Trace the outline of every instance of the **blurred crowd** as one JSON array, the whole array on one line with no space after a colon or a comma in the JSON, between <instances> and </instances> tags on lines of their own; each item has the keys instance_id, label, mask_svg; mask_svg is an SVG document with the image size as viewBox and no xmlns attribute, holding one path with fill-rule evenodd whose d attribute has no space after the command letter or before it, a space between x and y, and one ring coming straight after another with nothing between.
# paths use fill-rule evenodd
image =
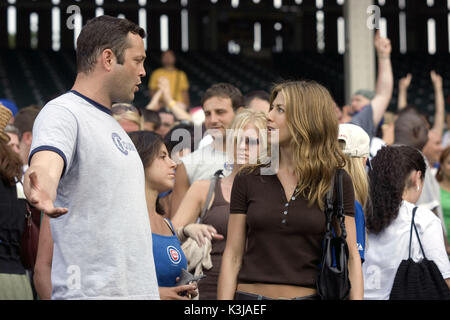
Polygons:
<instances>
[{"instance_id":1,"label":"blurred crowd","mask_svg":"<svg viewBox=\"0 0 450 320\"><path fill-rule=\"evenodd\" d=\"M350 299L388 299L399 264L410 256L416 261L423 258L423 252L436 263L443 278L450 286L450 115L446 113L443 79L438 70L430 70L430 80L434 89L435 107L433 116L421 113L424 108L408 103L408 88L414 79L410 73L398 81L399 92L396 110L388 111L395 83L390 56L392 50L390 41L377 33L374 38L378 71L375 91L363 87L354 93L348 105L340 106L334 102L333 93L314 81L288 81L276 84L271 91L257 90L243 95L240 89L228 83L215 83L204 92L200 107L190 105L188 75L176 67L176 55L171 49L160 54L162 67L152 72L148 84L151 99L144 109L132 104L134 94L146 72L143 68L142 32L135 25L99 17L87 23L79 37L77 49L78 74L73 89L43 106L17 106L10 100L0 99L0 299L252 299L317 299L316 280L325 225L324 200L336 169L344 169L344 209L349 257ZM125 50L111 40L111 50L95 51L94 63L84 68L79 55L103 28L118 28L115 34L123 33L128 45ZM415 221L421 239L410 239L411 218ZM270 168L277 153L277 169L270 174L264 174L264 169Z\"/></svg>"}]
</instances>

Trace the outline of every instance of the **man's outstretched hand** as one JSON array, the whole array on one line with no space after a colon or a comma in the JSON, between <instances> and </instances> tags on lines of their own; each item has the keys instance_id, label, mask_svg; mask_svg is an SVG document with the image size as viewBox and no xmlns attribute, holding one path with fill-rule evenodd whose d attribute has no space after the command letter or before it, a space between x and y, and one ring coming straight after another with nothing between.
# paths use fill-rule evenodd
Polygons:
<instances>
[{"instance_id":1,"label":"man's outstretched hand","mask_svg":"<svg viewBox=\"0 0 450 320\"><path fill-rule=\"evenodd\" d=\"M42 189L40 186L36 172L32 171L25 175L24 184L24 191L27 199L30 203L32 205L38 209L43 211L47 215L51 218L56 218L67 213L69 209L65 208L55 208L52 200L50 196L47 191Z\"/></svg>"}]
</instances>

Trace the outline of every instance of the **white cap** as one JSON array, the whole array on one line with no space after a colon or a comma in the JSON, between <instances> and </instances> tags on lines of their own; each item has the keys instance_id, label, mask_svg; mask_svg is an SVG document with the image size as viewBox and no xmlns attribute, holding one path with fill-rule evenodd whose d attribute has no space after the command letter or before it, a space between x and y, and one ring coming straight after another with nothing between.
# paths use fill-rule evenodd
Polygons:
<instances>
[{"instance_id":1,"label":"white cap","mask_svg":"<svg viewBox=\"0 0 450 320\"><path fill-rule=\"evenodd\" d=\"M194 124L194 125L198 126L202 125L205 120L205 114L202 108L200 107L198 108L193 108L191 111L192 121Z\"/></svg>"},{"instance_id":2,"label":"white cap","mask_svg":"<svg viewBox=\"0 0 450 320\"><path fill-rule=\"evenodd\" d=\"M339 133L338 140L345 142L345 146L343 152L350 157L354 157L369 158L370 150L370 138L368 134L360 127L356 125L352 124L339 124Z\"/></svg>"}]
</instances>

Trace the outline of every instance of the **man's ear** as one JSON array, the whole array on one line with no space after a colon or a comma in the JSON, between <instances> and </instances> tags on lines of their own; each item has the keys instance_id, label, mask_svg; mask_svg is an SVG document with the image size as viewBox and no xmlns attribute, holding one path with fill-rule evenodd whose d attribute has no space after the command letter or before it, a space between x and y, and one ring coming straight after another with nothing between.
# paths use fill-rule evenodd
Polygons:
<instances>
[{"instance_id":1,"label":"man's ear","mask_svg":"<svg viewBox=\"0 0 450 320\"><path fill-rule=\"evenodd\" d=\"M101 54L99 58L100 58L100 61L103 68L108 71L111 71L112 67L115 62L116 57L115 56L111 49L105 49Z\"/></svg>"},{"instance_id":2,"label":"man's ear","mask_svg":"<svg viewBox=\"0 0 450 320\"><path fill-rule=\"evenodd\" d=\"M32 143L32 132L28 131L23 133L21 142L25 143L27 145L31 145Z\"/></svg>"}]
</instances>

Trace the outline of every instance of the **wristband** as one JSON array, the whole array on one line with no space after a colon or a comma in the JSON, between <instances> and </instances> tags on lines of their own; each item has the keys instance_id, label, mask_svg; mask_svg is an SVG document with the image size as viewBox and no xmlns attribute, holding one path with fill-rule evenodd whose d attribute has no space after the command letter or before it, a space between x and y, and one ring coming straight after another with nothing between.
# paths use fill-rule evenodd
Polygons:
<instances>
[{"instance_id":1,"label":"wristband","mask_svg":"<svg viewBox=\"0 0 450 320\"><path fill-rule=\"evenodd\" d=\"M171 101L168 105L169 108L171 108L175 106L176 105L176 101L175 100L171 100Z\"/></svg>"}]
</instances>

